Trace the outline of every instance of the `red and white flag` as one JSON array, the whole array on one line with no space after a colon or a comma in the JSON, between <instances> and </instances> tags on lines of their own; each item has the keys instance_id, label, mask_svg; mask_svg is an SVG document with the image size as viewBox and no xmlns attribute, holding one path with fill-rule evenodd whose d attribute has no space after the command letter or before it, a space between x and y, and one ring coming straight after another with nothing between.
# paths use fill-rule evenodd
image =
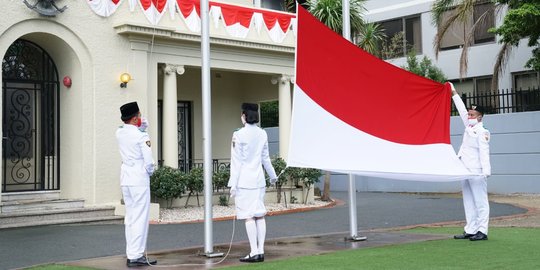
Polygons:
<instances>
[{"instance_id":1,"label":"red and white flag","mask_svg":"<svg viewBox=\"0 0 540 270\"><path fill-rule=\"evenodd\" d=\"M386 178L437 182L461 180L472 176L458 158L450 143L450 111L451 93L449 84L444 85L414 74L383 61L360 49L325 26L300 6L298 12L298 29L296 53L296 76L294 92L290 144L287 161L288 166L317 168L331 171Z\"/></svg>"}]
</instances>

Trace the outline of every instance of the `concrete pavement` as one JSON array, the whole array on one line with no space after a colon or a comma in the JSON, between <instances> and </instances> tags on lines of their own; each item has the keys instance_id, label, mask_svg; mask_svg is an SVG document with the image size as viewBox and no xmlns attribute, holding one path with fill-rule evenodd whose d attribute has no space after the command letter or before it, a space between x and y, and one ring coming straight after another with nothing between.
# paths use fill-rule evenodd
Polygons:
<instances>
[{"instance_id":1,"label":"concrete pavement","mask_svg":"<svg viewBox=\"0 0 540 270\"><path fill-rule=\"evenodd\" d=\"M8 269L24 267L37 264L72 261L84 259L112 256L124 256L125 243L123 225L78 225L76 226L50 226L0 230L0 269ZM389 193L357 193L358 226L361 231L366 232L374 229L463 220L464 216L461 198L435 195ZM290 237L298 238L309 235L347 234L348 228L348 205L335 206L337 207L304 212L267 217L267 239ZM150 253L179 250L191 247L201 247L204 242L204 229L201 223L195 224L171 224L150 226L148 249ZM214 244L230 242L233 221L214 222ZM526 210L506 204L491 203L491 217L512 215L526 212ZM234 243L247 240L243 223L237 221ZM234 246L234 254L239 255L247 252L247 245ZM332 193L334 198L347 201L347 192Z\"/></svg>"}]
</instances>

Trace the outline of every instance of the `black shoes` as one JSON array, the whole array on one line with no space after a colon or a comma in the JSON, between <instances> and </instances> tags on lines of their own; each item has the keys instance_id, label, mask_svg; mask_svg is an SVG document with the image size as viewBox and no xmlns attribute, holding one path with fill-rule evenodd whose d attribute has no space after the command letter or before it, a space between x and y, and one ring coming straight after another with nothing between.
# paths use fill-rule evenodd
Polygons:
<instances>
[{"instance_id":1,"label":"black shoes","mask_svg":"<svg viewBox=\"0 0 540 270\"><path fill-rule=\"evenodd\" d=\"M458 235L454 235L454 239L471 239L469 238L475 235L473 234L469 234L465 232L462 234Z\"/></svg>"},{"instance_id":2,"label":"black shoes","mask_svg":"<svg viewBox=\"0 0 540 270\"><path fill-rule=\"evenodd\" d=\"M152 265L156 265L157 264L157 260L150 260L148 259L144 256L141 257L137 259L127 259L126 265L129 267L144 266Z\"/></svg>"},{"instance_id":3,"label":"black shoes","mask_svg":"<svg viewBox=\"0 0 540 270\"><path fill-rule=\"evenodd\" d=\"M264 254L259 254L252 256L249 255L249 253L246 257L238 259L242 262L253 263L260 262L264 262Z\"/></svg>"},{"instance_id":4,"label":"black shoes","mask_svg":"<svg viewBox=\"0 0 540 270\"><path fill-rule=\"evenodd\" d=\"M479 231L480 232L478 232L474 235L469 238L470 241L489 240L488 239L487 235Z\"/></svg>"}]
</instances>

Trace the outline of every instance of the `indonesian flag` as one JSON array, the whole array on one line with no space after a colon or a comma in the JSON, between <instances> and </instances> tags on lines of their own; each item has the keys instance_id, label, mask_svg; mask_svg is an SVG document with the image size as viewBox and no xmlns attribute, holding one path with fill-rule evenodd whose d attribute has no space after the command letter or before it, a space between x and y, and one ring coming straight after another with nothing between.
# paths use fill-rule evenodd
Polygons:
<instances>
[{"instance_id":1,"label":"indonesian flag","mask_svg":"<svg viewBox=\"0 0 540 270\"><path fill-rule=\"evenodd\" d=\"M290 144L287 166L316 168L343 173L406 180L431 181L454 181L470 178L472 174L464 167L450 144L450 111L451 93L449 84L444 85L414 74L383 61L360 49L325 26L300 6L298 12L298 31L296 53L296 79L294 89Z\"/></svg>"}]
</instances>

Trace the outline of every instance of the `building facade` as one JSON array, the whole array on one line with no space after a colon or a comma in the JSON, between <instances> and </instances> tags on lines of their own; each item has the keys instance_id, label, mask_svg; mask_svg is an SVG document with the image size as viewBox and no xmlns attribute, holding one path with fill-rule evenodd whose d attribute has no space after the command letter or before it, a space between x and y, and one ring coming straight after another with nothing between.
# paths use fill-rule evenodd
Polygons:
<instances>
[{"instance_id":1,"label":"building facade","mask_svg":"<svg viewBox=\"0 0 540 270\"><path fill-rule=\"evenodd\" d=\"M381 1L371 0L366 2L367 13L366 17L368 21L380 23L384 29L389 38L400 32L403 33L404 50L400 52L402 57L397 56L387 61L399 66L406 65L405 56L413 48L420 56L424 55L431 59L436 66L440 68L449 80L453 82L459 92L471 95L480 95L491 91L491 81L496 58L501 46L496 35L487 31L490 28L501 25L506 10L504 9L499 13L490 14L490 19L474 33L473 43L468 54L468 68L466 74L460 74L460 60L464 39L471 28L473 20L493 5L490 1L485 1L476 5L473 13L466 24L452 26L443 37L441 49L437 58L434 46L434 40L438 30L432 23L432 9L433 0L397 0ZM524 67L526 62L532 55L532 49L526 45L527 40L523 40L518 48L513 48L504 70L499 76L498 85L499 90L508 89L518 89L538 88L539 84L538 73Z\"/></svg>"},{"instance_id":2,"label":"building facade","mask_svg":"<svg viewBox=\"0 0 540 270\"><path fill-rule=\"evenodd\" d=\"M5 13L0 19L0 53L3 57L2 68L2 159L2 189L0 196L12 193L34 193L52 190L59 192L61 198L85 199L86 205L119 205L121 198L119 183L120 157L114 133L121 124L119 108L124 103L137 101L144 117L149 120L149 130L155 160L173 167L185 166L203 159L201 83L200 19L195 1L171 0L155 1L143 0L33 1L3 1ZM213 160L228 160L230 155L230 139L234 130L240 126L240 106L242 102L257 102L277 100L286 106L281 109L283 134L287 132L287 121L290 117L291 81L294 70L294 15L255 7L251 1L237 0L225 3L211 2L210 36ZM127 72L131 78L122 88L120 75ZM287 141L283 135L281 145Z\"/></svg>"}]
</instances>

